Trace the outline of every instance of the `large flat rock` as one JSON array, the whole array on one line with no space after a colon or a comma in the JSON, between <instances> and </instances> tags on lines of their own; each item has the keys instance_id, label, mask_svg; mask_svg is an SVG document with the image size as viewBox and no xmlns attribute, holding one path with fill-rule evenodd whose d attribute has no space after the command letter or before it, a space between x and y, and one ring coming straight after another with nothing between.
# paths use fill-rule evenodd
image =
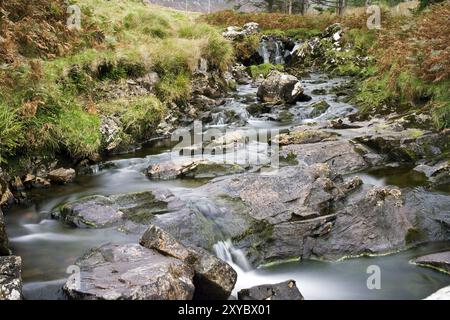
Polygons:
<instances>
[{"instance_id":1,"label":"large flat rock","mask_svg":"<svg viewBox=\"0 0 450 320\"><path fill-rule=\"evenodd\" d=\"M119 245L115 244L107 244L100 247L93 249L78 260L76 264L80 267L80 273L75 273L70 276L64 288L69 298L91 300L95 299L108 300L181 300L192 299L194 292L193 278L194 274L193 269L180 260L162 255L156 251L136 244Z\"/></svg>"}]
</instances>

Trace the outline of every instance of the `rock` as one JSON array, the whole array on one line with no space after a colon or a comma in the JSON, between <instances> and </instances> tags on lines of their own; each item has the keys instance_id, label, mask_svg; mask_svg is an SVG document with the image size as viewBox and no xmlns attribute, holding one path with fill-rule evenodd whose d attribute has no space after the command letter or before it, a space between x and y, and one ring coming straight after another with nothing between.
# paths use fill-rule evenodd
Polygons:
<instances>
[{"instance_id":1,"label":"rock","mask_svg":"<svg viewBox=\"0 0 450 320\"><path fill-rule=\"evenodd\" d=\"M397 131L391 126L381 124L370 133L354 138L355 141L364 144L378 152L387 155L390 161L394 161L408 163L413 163L421 159L434 157L440 155L446 150L450 149L450 133L440 132L442 133L433 133L416 129L412 129Z\"/></svg>"},{"instance_id":2,"label":"rock","mask_svg":"<svg viewBox=\"0 0 450 320\"><path fill-rule=\"evenodd\" d=\"M118 149L120 153L120 149L123 141L121 137L122 135L122 130L120 120L110 116L106 117L107 116L101 116L101 121L100 130L102 138L102 147L106 152L113 153Z\"/></svg>"},{"instance_id":3,"label":"rock","mask_svg":"<svg viewBox=\"0 0 450 320\"><path fill-rule=\"evenodd\" d=\"M445 185L450 183L450 161L445 160L433 165L422 164L415 167L414 170L419 172L423 172L433 184L435 186Z\"/></svg>"},{"instance_id":4,"label":"rock","mask_svg":"<svg viewBox=\"0 0 450 320\"><path fill-rule=\"evenodd\" d=\"M107 244L100 247L93 249L78 260L75 264L80 267L81 272L72 274L64 286L64 290L70 299L99 300L191 300L194 294L193 275L193 270L178 259L165 256L154 250L148 249L136 244L119 245L115 244Z\"/></svg>"},{"instance_id":5,"label":"rock","mask_svg":"<svg viewBox=\"0 0 450 320\"><path fill-rule=\"evenodd\" d=\"M92 196L68 203L60 207L59 212L54 212L53 216L60 219L65 223L72 226L80 228L104 228L123 225L127 220L139 224L147 224L152 219L154 215L167 211L167 204L164 198L155 195L149 191L147 192L134 193L106 196L99 196L101 195Z\"/></svg>"},{"instance_id":6,"label":"rock","mask_svg":"<svg viewBox=\"0 0 450 320\"><path fill-rule=\"evenodd\" d=\"M203 249L198 247L192 247L191 251L196 258L193 266L195 273L194 277L195 293L194 295L195 299L204 300L223 300L228 299L234 287L237 280L237 272L229 265Z\"/></svg>"},{"instance_id":7,"label":"rock","mask_svg":"<svg viewBox=\"0 0 450 320\"><path fill-rule=\"evenodd\" d=\"M371 165L366 159L364 152L367 152L363 147L358 148L347 140L336 140L334 141L324 141L315 143L303 144L293 144L284 146L280 152L280 156L286 158L293 156L299 161L309 164L322 163L327 163L333 171L343 174L352 172L367 168ZM314 139L320 140L320 136Z\"/></svg>"},{"instance_id":8,"label":"rock","mask_svg":"<svg viewBox=\"0 0 450 320\"><path fill-rule=\"evenodd\" d=\"M304 239L303 258L322 258L330 260L335 260L347 256L356 256L364 254L375 254L388 253L406 246L412 233L416 230L414 225L409 221L400 190L391 188L365 187L362 192L351 194L342 204L336 214L336 219L332 222L326 235L319 235L313 233Z\"/></svg>"},{"instance_id":9,"label":"rock","mask_svg":"<svg viewBox=\"0 0 450 320\"><path fill-rule=\"evenodd\" d=\"M450 300L450 286L448 286L441 289L424 299L425 300Z\"/></svg>"},{"instance_id":10,"label":"rock","mask_svg":"<svg viewBox=\"0 0 450 320\"><path fill-rule=\"evenodd\" d=\"M74 169L70 168L71 169L60 168L59 169L53 170L49 172L48 177L49 178L51 182L58 184L66 184L71 182L75 179L76 173Z\"/></svg>"},{"instance_id":11,"label":"rock","mask_svg":"<svg viewBox=\"0 0 450 320\"><path fill-rule=\"evenodd\" d=\"M149 72L149 73L145 75L142 77L135 79L135 82L147 90L147 91L152 92L154 91L155 86L159 83L160 79L158 73L154 72Z\"/></svg>"},{"instance_id":12,"label":"rock","mask_svg":"<svg viewBox=\"0 0 450 320\"><path fill-rule=\"evenodd\" d=\"M195 273L194 277L195 293L194 295L195 299L226 299L229 297L237 279L237 275L233 268L223 261L214 256L205 250L201 248L190 246L185 246L176 240L173 236L156 226L150 226L141 238L140 244L147 248L153 249L164 254L181 260L193 268Z\"/></svg>"},{"instance_id":13,"label":"rock","mask_svg":"<svg viewBox=\"0 0 450 320\"><path fill-rule=\"evenodd\" d=\"M32 185L33 188L46 188L50 187L51 183L48 179L41 177L37 176L33 181L31 185Z\"/></svg>"},{"instance_id":14,"label":"rock","mask_svg":"<svg viewBox=\"0 0 450 320\"><path fill-rule=\"evenodd\" d=\"M244 168L236 164L218 163L200 158L187 158L189 157L170 161L153 164L146 171L147 176L152 179L166 180L175 179L180 177L201 178L212 178L225 175L240 173L244 171ZM211 145L204 149L206 153L214 147ZM214 144L215 148L219 148L219 144Z\"/></svg>"},{"instance_id":15,"label":"rock","mask_svg":"<svg viewBox=\"0 0 450 320\"><path fill-rule=\"evenodd\" d=\"M295 131L288 134L279 134L278 139L279 144L283 146L291 144L301 144L316 143L334 137L335 135L334 133L318 130L307 130L303 131Z\"/></svg>"},{"instance_id":16,"label":"rock","mask_svg":"<svg viewBox=\"0 0 450 320\"><path fill-rule=\"evenodd\" d=\"M151 225L145 232L141 237L139 243L143 246L147 248L156 250L161 253L178 259L182 261L192 263L195 259L192 255L191 251L189 250L182 244L171 235L155 225Z\"/></svg>"},{"instance_id":17,"label":"rock","mask_svg":"<svg viewBox=\"0 0 450 320\"><path fill-rule=\"evenodd\" d=\"M22 262L21 258L17 256L8 256L4 257L0 257L0 300L22 300L22 280L21 276Z\"/></svg>"},{"instance_id":18,"label":"rock","mask_svg":"<svg viewBox=\"0 0 450 320\"><path fill-rule=\"evenodd\" d=\"M246 35L247 36L258 33L259 31L259 24L254 22L250 22L248 23L247 23L241 28L234 26L227 27L225 31L222 34L223 37L230 40L234 41L243 39Z\"/></svg>"},{"instance_id":19,"label":"rock","mask_svg":"<svg viewBox=\"0 0 450 320\"><path fill-rule=\"evenodd\" d=\"M450 251L445 251L447 252L443 252L431 254L423 256L420 257L414 260L414 263L421 266L430 267L450 274Z\"/></svg>"},{"instance_id":20,"label":"rock","mask_svg":"<svg viewBox=\"0 0 450 320\"><path fill-rule=\"evenodd\" d=\"M8 239L6 232L6 228L2 210L0 207L0 256L7 255L11 254L10 253Z\"/></svg>"},{"instance_id":21,"label":"rock","mask_svg":"<svg viewBox=\"0 0 450 320\"><path fill-rule=\"evenodd\" d=\"M275 284L269 284L256 286L248 289L243 289L238 292L238 300L304 300L303 296L298 289L294 280L290 280Z\"/></svg>"},{"instance_id":22,"label":"rock","mask_svg":"<svg viewBox=\"0 0 450 320\"><path fill-rule=\"evenodd\" d=\"M292 104L299 100L299 99L303 93L303 89L300 83L296 77L288 74L282 73L276 70L272 70L267 77L258 88L257 95L260 100L264 102L273 103L283 103Z\"/></svg>"},{"instance_id":23,"label":"rock","mask_svg":"<svg viewBox=\"0 0 450 320\"><path fill-rule=\"evenodd\" d=\"M327 111L330 106L325 100L320 100L310 105L313 109L313 110L310 115L311 118L314 118L319 116Z\"/></svg>"}]
</instances>

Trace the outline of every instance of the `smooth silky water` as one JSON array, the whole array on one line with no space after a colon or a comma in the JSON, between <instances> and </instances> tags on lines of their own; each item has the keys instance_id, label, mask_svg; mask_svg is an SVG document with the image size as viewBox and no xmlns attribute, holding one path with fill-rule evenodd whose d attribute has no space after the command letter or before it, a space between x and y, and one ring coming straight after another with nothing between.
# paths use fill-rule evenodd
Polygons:
<instances>
[{"instance_id":1,"label":"smooth silky water","mask_svg":"<svg viewBox=\"0 0 450 320\"><path fill-rule=\"evenodd\" d=\"M64 299L61 288L68 276L67 269L79 257L90 248L109 242L124 243L138 241L138 236L118 232L113 229L78 229L65 226L58 221L51 219L51 213L64 203L92 195L104 195L162 189L169 189L177 196L195 200L198 195L196 188L207 182L207 179L181 179L166 181L152 181L142 173L150 164L179 156L170 149L177 143L166 139L149 143L135 153L112 157L102 164L93 167L93 174L78 176L73 183L63 186L53 186L49 189L35 189L30 192L34 203L29 206L15 206L6 217L12 251L23 258L24 295L26 299ZM274 283L294 278L306 299L420 299L445 286L450 284L449 276L433 270L412 265L408 262L417 256L450 248L450 242L435 243L421 246L387 256L354 258L338 262L297 261L256 268L251 267L240 250L235 248L226 238L214 246L214 250L219 257L229 262L238 271L238 281L233 294L243 288L259 284ZM302 81L306 93L313 97L313 101L300 103L288 109L294 116L288 124L250 116L244 107L256 101L256 88L249 85L240 86L234 96L227 99L222 109L217 110L217 122L209 126L237 130L246 130L258 128L285 130L294 124L328 119L334 116L342 116L356 111L351 105L341 102L331 93L318 96L310 94L313 89L328 89L341 83L343 79L330 79L322 75L315 75ZM384 168L357 174L367 183L378 185L394 185L415 188L426 204L427 199L432 202L441 201L442 191L431 192L424 188L424 177L415 175L408 181L412 170L401 168ZM309 104L322 99L331 104L326 113L315 119L308 119L303 110ZM381 290L367 290L367 268L370 264L381 267ZM220 113L227 109L235 111L241 120L234 124L224 125ZM249 144L254 147L251 152L261 152L258 143L254 141ZM450 203L441 203L440 210L450 211ZM237 154L237 161L243 160L244 155ZM215 160L211 154L208 158Z\"/></svg>"}]
</instances>

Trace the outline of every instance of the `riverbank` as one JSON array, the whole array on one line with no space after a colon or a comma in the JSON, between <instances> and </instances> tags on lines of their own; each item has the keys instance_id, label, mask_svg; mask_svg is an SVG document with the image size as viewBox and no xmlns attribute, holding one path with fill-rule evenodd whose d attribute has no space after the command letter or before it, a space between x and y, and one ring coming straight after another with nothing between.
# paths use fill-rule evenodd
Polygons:
<instances>
[{"instance_id":1,"label":"riverbank","mask_svg":"<svg viewBox=\"0 0 450 320\"><path fill-rule=\"evenodd\" d=\"M0 211L0 254L9 256L3 265L14 270L6 285L10 296L17 298L22 276L25 283L25 298L120 299L177 299L227 298L237 283L260 285L281 280L272 290L302 300L304 293L295 270L284 279L261 277L256 268L294 261L302 267L324 260L334 269L344 260L361 272L368 258L383 264L383 256L401 269L419 275L426 274L434 279L409 295L395 290L405 280L390 272L388 278L399 280L379 296L414 298L424 297L441 286L448 285L448 278L409 264L408 260L421 254L448 251L450 200L449 130L431 126L432 115L395 112L369 116L352 103L356 96L354 85L371 66L370 58L347 36L355 33L336 22L301 39L278 34L267 34L254 22L221 30L195 23L181 13L164 10L152 21L170 17L176 25L169 36L151 43L159 49L182 43L184 48L151 56L151 68L145 79L157 79L153 89L146 89L140 77L120 72L121 77L88 80L95 94L104 86L106 96L94 101L96 112L82 111L96 117L124 121L130 117L149 128L130 126L128 140L115 141L111 126L98 125L99 134L111 137L107 145L115 147L95 157L69 155L68 165L76 170L58 168L63 162L52 163L52 167L39 166L24 176L9 170L10 159L1 180L2 204L15 204L4 217ZM133 16L151 14L131 1L132 13L124 11L119 15L124 28L116 32L126 40L111 53L133 49L143 38L130 42L143 25L133 24ZM109 74L124 64L107 60L107 64L96 65L96 72ZM431 265L449 264L445 253L421 259ZM84 64L75 64L69 59L76 75L93 76ZM181 83L190 84L180 100L174 87ZM96 15L123 2L119 1L97 7ZM355 278L354 291L360 293L363 274ZM258 293L258 289L233 292L241 297ZM187 128L172 139L166 135L183 126ZM171 113L172 120L155 120L161 113ZM197 36L187 32L185 22L190 28L203 30ZM85 91L75 91L80 101L89 96ZM65 88L67 77L54 84ZM324 298L309 290L307 297ZM106 59L100 51L91 57ZM135 106L143 117L135 119ZM212 32L204 39L203 27ZM205 57L209 50L214 47L214 55ZM132 136L130 132L140 132L141 138ZM145 44L144 51L156 52ZM163 283L161 290L156 290L156 283ZM225 58L234 51L234 59ZM257 281L245 281L256 275ZM145 99L135 105L130 101Z\"/></svg>"}]
</instances>

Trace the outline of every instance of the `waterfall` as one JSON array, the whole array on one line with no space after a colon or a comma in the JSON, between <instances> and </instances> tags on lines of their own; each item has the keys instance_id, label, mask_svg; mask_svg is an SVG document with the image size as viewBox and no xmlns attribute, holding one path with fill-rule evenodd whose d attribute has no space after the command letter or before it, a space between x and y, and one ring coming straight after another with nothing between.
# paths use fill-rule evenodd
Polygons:
<instances>
[{"instance_id":1,"label":"waterfall","mask_svg":"<svg viewBox=\"0 0 450 320\"><path fill-rule=\"evenodd\" d=\"M270 63L270 53L267 47L267 45L266 41L262 41L260 47L260 55L263 57L264 63Z\"/></svg>"},{"instance_id":2,"label":"waterfall","mask_svg":"<svg viewBox=\"0 0 450 320\"><path fill-rule=\"evenodd\" d=\"M278 41L276 41L275 44L275 64L284 64L284 60L282 55L281 54L280 49L280 45Z\"/></svg>"},{"instance_id":3,"label":"waterfall","mask_svg":"<svg viewBox=\"0 0 450 320\"><path fill-rule=\"evenodd\" d=\"M228 263L235 269L240 269L246 272L252 269L250 264L245 256L243 251L234 247L230 239L224 241L220 241L216 244L213 247L217 257L224 261Z\"/></svg>"}]
</instances>

